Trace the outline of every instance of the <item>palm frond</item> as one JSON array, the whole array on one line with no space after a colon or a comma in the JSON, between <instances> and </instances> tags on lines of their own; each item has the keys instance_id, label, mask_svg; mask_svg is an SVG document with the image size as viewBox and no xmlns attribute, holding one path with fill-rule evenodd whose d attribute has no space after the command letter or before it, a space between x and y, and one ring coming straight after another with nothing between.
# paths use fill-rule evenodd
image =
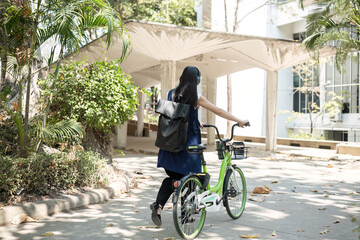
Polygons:
<instances>
[{"instance_id":1,"label":"palm frond","mask_svg":"<svg viewBox=\"0 0 360 240\"><path fill-rule=\"evenodd\" d=\"M56 143L67 142L79 142L83 136L83 132L82 125L74 120L64 120L54 123L49 123L44 126L44 122L39 118L34 118L31 123L31 129L30 133L37 141L41 141L48 144L52 145Z\"/></svg>"}]
</instances>

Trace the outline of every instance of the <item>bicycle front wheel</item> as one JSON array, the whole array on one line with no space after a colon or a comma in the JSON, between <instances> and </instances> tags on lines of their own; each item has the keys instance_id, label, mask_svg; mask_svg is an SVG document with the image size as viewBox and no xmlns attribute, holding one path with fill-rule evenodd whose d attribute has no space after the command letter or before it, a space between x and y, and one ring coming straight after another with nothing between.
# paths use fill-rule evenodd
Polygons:
<instances>
[{"instance_id":1,"label":"bicycle front wheel","mask_svg":"<svg viewBox=\"0 0 360 240\"><path fill-rule=\"evenodd\" d=\"M224 193L224 205L226 209L229 216L234 219L238 219L242 214L245 208L247 193L245 177L243 173L239 167L233 166L233 169L229 169L226 174L224 182L223 195Z\"/></svg>"},{"instance_id":2,"label":"bicycle front wheel","mask_svg":"<svg viewBox=\"0 0 360 240\"><path fill-rule=\"evenodd\" d=\"M197 176L190 176L178 187L181 188L177 191L173 208L173 220L177 231L180 236L185 239L192 239L196 238L201 231L205 221L206 213L205 209L199 209L198 202L198 195L203 191L199 188L203 185Z\"/></svg>"}]
</instances>

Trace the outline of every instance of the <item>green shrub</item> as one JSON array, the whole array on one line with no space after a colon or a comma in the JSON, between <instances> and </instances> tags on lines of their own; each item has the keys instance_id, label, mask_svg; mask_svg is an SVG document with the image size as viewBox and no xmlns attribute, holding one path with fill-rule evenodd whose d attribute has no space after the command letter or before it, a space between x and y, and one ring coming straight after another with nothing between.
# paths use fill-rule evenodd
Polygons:
<instances>
[{"instance_id":1,"label":"green shrub","mask_svg":"<svg viewBox=\"0 0 360 240\"><path fill-rule=\"evenodd\" d=\"M29 158L12 158L8 156L4 156L0 157L0 186L0 201L7 201L10 197L24 193L31 193L43 195L48 194L55 190L62 190L74 187L95 186L101 178L100 172L106 163L106 159L100 159L98 154L90 151L78 152L72 155L63 153L47 155L43 153L30 156Z\"/></svg>"},{"instance_id":2,"label":"green shrub","mask_svg":"<svg viewBox=\"0 0 360 240\"><path fill-rule=\"evenodd\" d=\"M51 106L53 118L64 119L74 119L80 122L85 126L89 126L105 133L109 132L113 126L123 124L132 117L136 110L139 102L137 92L138 88L134 86L130 76L125 74L119 66L119 61L96 61L91 64L84 61L77 62L75 61L70 61L60 67L59 76L54 89L54 98ZM50 74L48 79L41 83L43 90L42 92L44 96L50 95L50 90L46 84L52 82L54 75Z\"/></svg>"}]
</instances>

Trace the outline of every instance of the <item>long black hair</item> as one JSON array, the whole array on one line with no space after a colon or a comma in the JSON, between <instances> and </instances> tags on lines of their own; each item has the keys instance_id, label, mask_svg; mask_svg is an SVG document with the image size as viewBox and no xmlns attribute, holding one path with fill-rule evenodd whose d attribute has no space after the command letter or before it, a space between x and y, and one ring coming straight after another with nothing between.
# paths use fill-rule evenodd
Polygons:
<instances>
[{"instance_id":1,"label":"long black hair","mask_svg":"<svg viewBox=\"0 0 360 240\"><path fill-rule=\"evenodd\" d=\"M201 73L200 72L198 68L191 66L187 66L184 70L180 78L180 82L178 86L176 87L174 95L174 101L188 104L194 107L196 107L198 102L197 87L197 86L200 82Z\"/></svg>"}]
</instances>

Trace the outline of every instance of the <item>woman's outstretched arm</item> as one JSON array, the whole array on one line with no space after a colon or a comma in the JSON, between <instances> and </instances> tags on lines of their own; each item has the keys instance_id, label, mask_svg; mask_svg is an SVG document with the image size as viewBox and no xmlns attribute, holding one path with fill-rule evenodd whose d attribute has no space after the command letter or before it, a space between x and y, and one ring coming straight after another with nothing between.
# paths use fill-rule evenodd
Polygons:
<instances>
[{"instance_id":1,"label":"woman's outstretched arm","mask_svg":"<svg viewBox=\"0 0 360 240\"><path fill-rule=\"evenodd\" d=\"M208 110L221 117L231 121L238 122L240 127L244 127L245 123L246 124L250 122L247 120L242 120L234 116L228 112L220 108L213 104L209 101L203 96L200 96L198 103L201 107L203 107Z\"/></svg>"}]
</instances>

